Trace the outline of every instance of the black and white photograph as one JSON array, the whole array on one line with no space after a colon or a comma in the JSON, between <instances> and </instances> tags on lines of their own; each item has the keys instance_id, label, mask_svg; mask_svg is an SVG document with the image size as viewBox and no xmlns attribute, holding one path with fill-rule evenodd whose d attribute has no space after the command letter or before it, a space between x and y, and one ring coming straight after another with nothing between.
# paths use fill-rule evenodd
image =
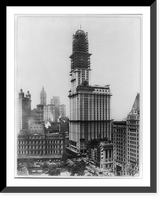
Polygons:
<instances>
[{"instance_id":1,"label":"black and white photograph","mask_svg":"<svg viewBox=\"0 0 164 200\"><path fill-rule=\"evenodd\" d=\"M15 106L16 113L15 120L15 177L25 177L58 178L62 177L71 178L136 178L141 177L142 171L142 129L140 121L142 112L140 102L140 96L142 97L141 83L142 69L142 15L48 15L15 15L14 23L15 33Z\"/></svg>"}]
</instances>

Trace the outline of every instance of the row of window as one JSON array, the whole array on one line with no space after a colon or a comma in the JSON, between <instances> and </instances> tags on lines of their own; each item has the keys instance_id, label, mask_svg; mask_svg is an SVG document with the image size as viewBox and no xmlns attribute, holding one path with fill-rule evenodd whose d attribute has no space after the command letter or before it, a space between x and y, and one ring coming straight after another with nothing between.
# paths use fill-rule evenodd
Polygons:
<instances>
[{"instance_id":1,"label":"row of window","mask_svg":"<svg viewBox=\"0 0 164 200\"><path fill-rule=\"evenodd\" d=\"M131 147L131 148L135 148L136 150L136 146L132 145L127 145Z\"/></svg>"},{"instance_id":2,"label":"row of window","mask_svg":"<svg viewBox=\"0 0 164 200\"><path fill-rule=\"evenodd\" d=\"M128 137L128 139L133 140L139 140L139 138L133 137Z\"/></svg>"},{"instance_id":3,"label":"row of window","mask_svg":"<svg viewBox=\"0 0 164 200\"><path fill-rule=\"evenodd\" d=\"M63 140L48 140L44 141L46 140L40 140L42 141L38 140L40 141L34 140L36 141L32 140L34 141L26 141L18 140L18 144L63 144Z\"/></svg>"},{"instance_id":4,"label":"row of window","mask_svg":"<svg viewBox=\"0 0 164 200\"><path fill-rule=\"evenodd\" d=\"M97 111L102 112L106 112L107 110L107 105L105 104L100 105L102 104L94 104L94 105L86 103L85 104L81 103L80 106L80 108L78 104L77 110L81 111L86 110L88 110L89 108L90 112ZM75 104L73 105L75 110L76 107Z\"/></svg>"},{"instance_id":5,"label":"row of window","mask_svg":"<svg viewBox=\"0 0 164 200\"><path fill-rule=\"evenodd\" d=\"M43 136L36 135L38 136L29 136L29 139L45 139L45 138L44 134Z\"/></svg>"},{"instance_id":6,"label":"row of window","mask_svg":"<svg viewBox=\"0 0 164 200\"><path fill-rule=\"evenodd\" d=\"M55 154L63 154L63 150L56 150L42 151L38 151L40 150L36 151L37 150L33 151L26 151L28 150L22 151L23 150L18 150L18 155L40 155Z\"/></svg>"},{"instance_id":7,"label":"row of window","mask_svg":"<svg viewBox=\"0 0 164 200\"><path fill-rule=\"evenodd\" d=\"M126 140L126 138L124 137L114 137L114 141L117 142L115 141L120 141L125 142Z\"/></svg>"},{"instance_id":8,"label":"row of window","mask_svg":"<svg viewBox=\"0 0 164 200\"><path fill-rule=\"evenodd\" d=\"M122 134L126 133L126 130L124 129L113 129L113 133L116 135L121 136L123 135ZM121 134L121 135L119 134L120 132Z\"/></svg>"},{"instance_id":9,"label":"row of window","mask_svg":"<svg viewBox=\"0 0 164 200\"><path fill-rule=\"evenodd\" d=\"M43 129L43 127L41 126L37 127L39 126L34 126L29 129Z\"/></svg>"},{"instance_id":10,"label":"row of window","mask_svg":"<svg viewBox=\"0 0 164 200\"><path fill-rule=\"evenodd\" d=\"M128 152L128 154L130 154L132 156L136 157L136 154Z\"/></svg>"},{"instance_id":11,"label":"row of window","mask_svg":"<svg viewBox=\"0 0 164 200\"><path fill-rule=\"evenodd\" d=\"M31 133L44 133L44 130L30 130Z\"/></svg>"},{"instance_id":12,"label":"row of window","mask_svg":"<svg viewBox=\"0 0 164 200\"><path fill-rule=\"evenodd\" d=\"M118 155L115 159L119 162L125 162L125 158L123 158L119 156Z\"/></svg>"},{"instance_id":13,"label":"row of window","mask_svg":"<svg viewBox=\"0 0 164 200\"><path fill-rule=\"evenodd\" d=\"M37 146L39 145L35 146L23 146L19 145L18 148L19 149L43 149L48 148L46 149L51 148L59 149L63 148L63 145L53 145L41 146L43 145Z\"/></svg>"},{"instance_id":14,"label":"row of window","mask_svg":"<svg viewBox=\"0 0 164 200\"><path fill-rule=\"evenodd\" d=\"M88 93L90 94L81 94L78 96L78 100L80 98L81 99L85 98L89 100L90 99L95 100L93 101L97 101L99 99L105 99L109 98L109 96L104 94L95 94L97 93L92 94ZM75 96L74 98L76 98Z\"/></svg>"},{"instance_id":15,"label":"row of window","mask_svg":"<svg viewBox=\"0 0 164 200\"><path fill-rule=\"evenodd\" d=\"M125 150L125 145L120 145L122 146L118 145L114 145L114 148L121 149L121 150Z\"/></svg>"},{"instance_id":16,"label":"row of window","mask_svg":"<svg viewBox=\"0 0 164 200\"><path fill-rule=\"evenodd\" d=\"M106 114L107 115L108 114L108 110L104 109L98 109L98 108L93 110L88 108L89 107L86 108L85 106L85 109L81 108L82 109L76 110L74 110L74 113L75 115L77 110L78 114L80 112L81 115L85 114L90 115L94 115L92 114L97 115L99 116L100 115L105 115Z\"/></svg>"},{"instance_id":17,"label":"row of window","mask_svg":"<svg viewBox=\"0 0 164 200\"><path fill-rule=\"evenodd\" d=\"M125 140L124 142L116 141L114 143L116 146L121 145L121 146L125 145Z\"/></svg>"}]
</instances>

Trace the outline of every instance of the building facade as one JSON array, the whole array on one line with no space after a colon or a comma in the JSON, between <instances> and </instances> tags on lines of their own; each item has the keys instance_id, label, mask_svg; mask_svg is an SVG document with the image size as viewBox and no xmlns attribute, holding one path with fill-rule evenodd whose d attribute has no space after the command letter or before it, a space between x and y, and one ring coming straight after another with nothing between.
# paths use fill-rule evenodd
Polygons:
<instances>
[{"instance_id":1,"label":"building facade","mask_svg":"<svg viewBox=\"0 0 164 200\"><path fill-rule=\"evenodd\" d=\"M65 133L63 132L59 132L59 128L58 127L58 131L53 132L48 129L46 129L43 123L34 123L28 128L30 129L20 131L17 138L17 152L18 158L35 157L40 156L38 157L43 157L45 156L62 158L65 152L65 146L67 141L67 137L65 137Z\"/></svg>"},{"instance_id":2,"label":"building facade","mask_svg":"<svg viewBox=\"0 0 164 200\"><path fill-rule=\"evenodd\" d=\"M37 117L37 121L40 122L44 120L44 105L42 104L38 104L37 107L36 115Z\"/></svg>"},{"instance_id":3,"label":"building facade","mask_svg":"<svg viewBox=\"0 0 164 200\"><path fill-rule=\"evenodd\" d=\"M53 96L53 98L51 100L51 105L52 103L55 107L55 116L54 121L57 122L59 117L60 117L60 97L58 96Z\"/></svg>"},{"instance_id":4,"label":"building facade","mask_svg":"<svg viewBox=\"0 0 164 200\"><path fill-rule=\"evenodd\" d=\"M45 130L44 125L40 123L33 123L29 126L28 131L28 133L33 134L44 134Z\"/></svg>"},{"instance_id":5,"label":"building facade","mask_svg":"<svg viewBox=\"0 0 164 200\"><path fill-rule=\"evenodd\" d=\"M121 176L126 175L126 171L127 153L127 134L126 129L127 131L126 121L113 121L112 123L113 141L113 171L116 176Z\"/></svg>"},{"instance_id":6,"label":"building facade","mask_svg":"<svg viewBox=\"0 0 164 200\"><path fill-rule=\"evenodd\" d=\"M129 176L133 176L139 174L139 155L140 141L139 143L140 132L139 128L140 122L140 99L139 92L136 97L131 110L127 117L126 121L113 121L112 123L113 143L113 168L114 174L118 176L122 176L126 175Z\"/></svg>"},{"instance_id":7,"label":"building facade","mask_svg":"<svg viewBox=\"0 0 164 200\"><path fill-rule=\"evenodd\" d=\"M40 95L40 104L42 105L46 105L47 95L44 89L44 87L43 87L41 92Z\"/></svg>"},{"instance_id":8,"label":"building facade","mask_svg":"<svg viewBox=\"0 0 164 200\"><path fill-rule=\"evenodd\" d=\"M58 122L50 122L50 125L48 129L50 133L53 132L55 133L56 132L68 133L69 129L69 122L65 122L62 121Z\"/></svg>"},{"instance_id":9,"label":"building facade","mask_svg":"<svg viewBox=\"0 0 164 200\"><path fill-rule=\"evenodd\" d=\"M98 147L94 147L96 148L91 148L89 151L89 158L94 161L95 164L99 167L100 167L100 148Z\"/></svg>"},{"instance_id":10,"label":"building facade","mask_svg":"<svg viewBox=\"0 0 164 200\"><path fill-rule=\"evenodd\" d=\"M66 105L63 104L59 106L59 109L60 117L66 117Z\"/></svg>"},{"instance_id":11,"label":"building facade","mask_svg":"<svg viewBox=\"0 0 164 200\"><path fill-rule=\"evenodd\" d=\"M21 89L19 93L18 102L18 132L22 129L27 129L28 127L28 122L31 116L31 93L30 95L29 91L28 91L25 97L23 90Z\"/></svg>"},{"instance_id":12,"label":"building facade","mask_svg":"<svg viewBox=\"0 0 164 200\"><path fill-rule=\"evenodd\" d=\"M73 36L73 40L72 55L70 56L71 62L71 69L70 73L71 81L71 90L69 91L70 105L70 124L69 128L70 150L77 152L85 152L87 147L87 142L93 139L97 139L110 138L110 99L111 95L109 85L103 86L97 86L99 85L91 86L89 85L90 75L90 57L91 55L88 50L88 34L81 30L77 30Z\"/></svg>"},{"instance_id":13,"label":"building facade","mask_svg":"<svg viewBox=\"0 0 164 200\"><path fill-rule=\"evenodd\" d=\"M127 165L126 167L127 175L134 175L139 173L139 157L140 139L140 101L140 97L139 93L138 93L135 99L134 103L130 112L127 117Z\"/></svg>"},{"instance_id":14,"label":"building facade","mask_svg":"<svg viewBox=\"0 0 164 200\"><path fill-rule=\"evenodd\" d=\"M18 158L24 157L37 156L42 156L47 155L61 158L63 156L65 145L64 143L65 141L62 134L51 133L47 134L41 134L37 133L31 134L25 133L27 134L20 134L18 135L18 139L17 148Z\"/></svg>"},{"instance_id":15,"label":"building facade","mask_svg":"<svg viewBox=\"0 0 164 200\"><path fill-rule=\"evenodd\" d=\"M113 144L107 141L103 141L101 142L100 143L100 168L102 171L106 170L108 171L113 170Z\"/></svg>"},{"instance_id":16,"label":"building facade","mask_svg":"<svg viewBox=\"0 0 164 200\"><path fill-rule=\"evenodd\" d=\"M44 106L44 121L55 122L56 122L56 118L55 111L56 111L55 106L54 104L46 104L48 105Z\"/></svg>"},{"instance_id":17,"label":"building facade","mask_svg":"<svg viewBox=\"0 0 164 200\"><path fill-rule=\"evenodd\" d=\"M37 109L35 108L31 110L31 118L36 121L37 121Z\"/></svg>"},{"instance_id":18,"label":"building facade","mask_svg":"<svg viewBox=\"0 0 164 200\"><path fill-rule=\"evenodd\" d=\"M61 106L60 105L60 97L58 96L53 96L53 98L51 100L51 104L53 104L57 107Z\"/></svg>"}]
</instances>

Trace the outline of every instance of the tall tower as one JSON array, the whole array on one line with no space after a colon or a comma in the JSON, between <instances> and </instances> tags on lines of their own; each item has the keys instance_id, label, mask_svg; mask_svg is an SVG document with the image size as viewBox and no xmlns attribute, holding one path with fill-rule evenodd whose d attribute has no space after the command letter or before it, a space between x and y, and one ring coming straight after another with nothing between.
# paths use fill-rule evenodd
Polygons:
<instances>
[{"instance_id":1,"label":"tall tower","mask_svg":"<svg viewBox=\"0 0 164 200\"><path fill-rule=\"evenodd\" d=\"M18 102L18 131L20 131L22 129L28 129L28 120L30 119L31 115L31 93L30 95L29 90L26 95L25 97L23 90L21 89L19 93Z\"/></svg>"},{"instance_id":2,"label":"tall tower","mask_svg":"<svg viewBox=\"0 0 164 200\"><path fill-rule=\"evenodd\" d=\"M62 106L61 104L59 108L60 114L61 117L66 117L66 105L62 104Z\"/></svg>"},{"instance_id":3,"label":"tall tower","mask_svg":"<svg viewBox=\"0 0 164 200\"><path fill-rule=\"evenodd\" d=\"M127 174L129 175L133 175L137 173L139 173L139 146L140 146L139 142L140 130L139 132L140 116L140 96L138 92L137 94L131 110L127 117Z\"/></svg>"},{"instance_id":4,"label":"tall tower","mask_svg":"<svg viewBox=\"0 0 164 200\"><path fill-rule=\"evenodd\" d=\"M55 117L54 118L55 122L57 122L60 115L60 109L59 111L60 103L60 97L58 96L53 96L53 98L51 100L51 105L52 103L54 108L55 106Z\"/></svg>"},{"instance_id":5,"label":"tall tower","mask_svg":"<svg viewBox=\"0 0 164 200\"><path fill-rule=\"evenodd\" d=\"M70 83L71 81L71 88L69 92L70 104L70 111L69 130L70 150L77 152L86 152L87 147L87 143L93 139L110 139L110 129L109 131L110 123L110 89L108 85L104 86L94 85L96 86L90 86L89 82L90 74L90 58L91 54L88 51L88 34L81 30L77 30L73 38L72 55L70 56L71 60L71 69L70 74L71 78Z\"/></svg>"},{"instance_id":6,"label":"tall tower","mask_svg":"<svg viewBox=\"0 0 164 200\"><path fill-rule=\"evenodd\" d=\"M46 101L47 95L44 89L44 85L40 94L40 104L45 105L46 105Z\"/></svg>"},{"instance_id":7,"label":"tall tower","mask_svg":"<svg viewBox=\"0 0 164 200\"><path fill-rule=\"evenodd\" d=\"M46 104L48 105L44 106L44 120L46 121L53 122L57 122L57 120L55 114L55 105L53 104Z\"/></svg>"},{"instance_id":8,"label":"tall tower","mask_svg":"<svg viewBox=\"0 0 164 200\"><path fill-rule=\"evenodd\" d=\"M89 80L90 64L90 58L91 54L89 53L88 52L88 34L86 33L82 30L77 30L75 34L74 36L73 34L73 38L72 55L70 56L71 60L71 70L70 74L71 78L71 92L74 93L76 92L76 87L82 83L89 84Z\"/></svg>"}]
</instances>

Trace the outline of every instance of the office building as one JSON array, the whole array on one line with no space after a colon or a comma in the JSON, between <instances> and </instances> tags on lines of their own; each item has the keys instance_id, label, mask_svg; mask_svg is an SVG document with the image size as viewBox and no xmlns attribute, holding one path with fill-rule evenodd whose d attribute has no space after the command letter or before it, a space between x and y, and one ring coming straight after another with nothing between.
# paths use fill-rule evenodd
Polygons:
<instances>
[{"instance_id":1,"label":"office building","mask_svg":"<svg viewBox=\"0 0 164 200\"><path fill-rule=\"evenodd\" d=\"M101 171L112 171L113 169L113 144L108 141L104 141L100 142L100 167Z\"/></svg>"},{"instance_id":2,"label":"office building","mask_svg":"<svg viewBox=\"0 0 164 200\"><path fill-rule=\"evenodd\" d=\"M126 129L127 131L126 121L113 121L112 124L113 142L113 171L116 176L121 176L126 175L126 171L127 153L127 142L126 137L127 139L127 134Z\"/></svg>"},{"instance_id":3,"label":"office building","mask_svg":"<svg viewBox=\"0 0 164 200\"><path fill-rule=\"evenodd\" d=\"M51 100L51 105L52 103L55 107L55 116L54 121L57 122L59 117L60 117L60 97L58 96L53 96L53 98Z\"/></svg>"},{"instance_id":4,"label":"office building","mask_svg":"<svg viewBox=\"0 0 164 200\"><path fill-rule=\"evenodd\" d=\"M42 105L46 105L47 95L44 89L44 87L42 87L42 91L40 93L40 104Z\"/></svg>"},{"instance_id":5,"label":"office building","mask_svg":"<svg viewBox=\"0 0 164 200\"><path fill-rule=\"evenodd\" d=\"M21 89L19 93L18 104L18 132L22 129L27 129L28 127L28 122L31 116L31 95L28 90L27 95L24 95L24 93L22 89Z\"/></svg>"},{"instance_id":6,"label":"office building","mask_svg":"<svg viewBox=\"0 0 164 200\"><path fill-rule=\"evenodd\" d=\"M40 122L44 120L44 105L42 104L38 104L37 106L36 117L38 122Z\"/></svg>"},{"instance_id":7,"label":"office building","mask_svg":"<svg viewBox=\"0 0 164 200\"><path fill-rule=\"evenodd\" d=\"M127 117L127 165L126 167L127 175L135 175L139 173L139 156L140 138L140 101L140 97L139 93L138 93L135 99L134 103L130 112Z\"/></svg>"},{"instance_id":8,"label":"office building","mask_svg":"<svg viewBox=\"0 0 164 200\"><path fill-rule=\"evenodd\" d=\"M66 138L64 133L59 131L59 129L55 132L49 132L49 128L47 129L43 123L33 123L27 130L23 130L18 134L17 141L17 152L18 158L28 158L32 157L39 158L49 158L47 157L54 158L61 158L64 156L65 152L65 142L67 142L67 138Z\"/></svg>"},{"instance_id":9,"label":"office building","mask_svg":"<svg viewBox=\"0 0 164 200\"><path fill-rule=\"evenodd\" d=\"M89 53L88 44L88 34L81 30L77 30L73 38L72 55L70 56L71 62L71 69L70 73L71 81L71 88L69 92L70 106L70 125L69 134L70 144L69 148L73 151L78 153L81 152L85 152L87 148L87 144L90 140L97 139L97 140L106 138L108 140L110 137L110 99L111 95L109 85L103 86L96 85L92 87L89 82L90 78L90 70L91 72L90 63L90 58L91 54Z\"/></svg>"},{"instance_id":10,"label":"office building","mask_svg":"<svg viewBox=\"0 0 164 200\"><path fill-rule=\"evenodd\" d=\"M66 117L66 105L63 104L59 106L59 109L60 117Z\"/></svg>"},{"instance_id":11,"label":"office building","mask_svg":"<svg viewBox=\"0 0 164 200\"><path fill-rule=\"evenodd\" d=\"M55 110L56 112L55 105L53 104L48 104L44 106L44 121L54 122L58 121L56 119Z\"/></svg>"}]
</instances>

